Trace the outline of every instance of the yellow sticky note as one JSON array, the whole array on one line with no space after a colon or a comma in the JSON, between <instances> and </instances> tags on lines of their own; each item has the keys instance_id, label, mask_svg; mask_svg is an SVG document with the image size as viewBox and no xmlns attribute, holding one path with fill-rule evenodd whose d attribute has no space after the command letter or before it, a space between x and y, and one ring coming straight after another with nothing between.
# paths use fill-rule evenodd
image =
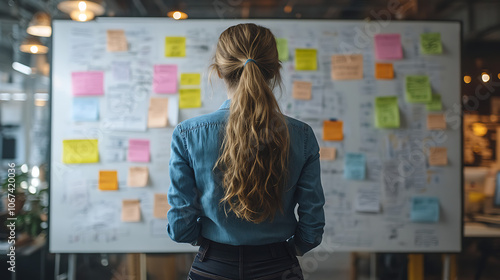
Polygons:
<instances>
[{"instance_id":1,"label":"yellow sticky note","mask_svg":"<svg viewBox=\"0 0 500 280\"><path fill-rule=\"evenodd\" d=\"M168 57L185 57L186 55L186 38L184 37L166 37L165 40L165 56Z\"/></svg>"},{"instance_id":2,"label":"yellow sticky note","mask_svg":"<svg viewBox=\"0 0 500 280\"><path fill-rule=\"evenodd\" d=\"M331 76L332 80L357 80L363 78L363 56L360 54L345 54L343 55L333 55L331 58Z\"/></svg>"},{"instance_id":3,"label":"yellow sticky note","mask_svg":"<svg viewBox=\"0 0 500 280\"><path fill-rule=\"evenodd\" d=\"M63 163L68 164L91 163L95 163L99 161L98 148L98 139L82 139L80 140L63 140Z\"/></svg>"},{"instance_id":4,"label":"yellow sticky note","mask_svg":"<svg viewBox=\"0 0 500 280\"><path fill-rule=\"evenodd\" d=\"M194 89L180 89L179 92L179 107L180 109L201 107L201 89L196 88Z\"/></svg>"},{"instance_id":5,"label":"yellow sticky note","mask_svg":"<svg viewBox=\"0 0 500 280\"><path fill-rule=\"evenodd\" d=\"M296 49L295 52L295 70L306 70L312 71L317 70L317 50L315 49Z\"/></svg>"},{"instance_id":6,"label":"yellow sticky note","mask_svg":"<svg viewBox=\"0 0 500 280\"><path fill-rule=\"evenodd\" d=\"M103 170L99 171L99 177L98 186L99 190L105 190L103 191L112 190L118 190L118 178L117 171L110 171Z\"/></svg>"},{"instance_id":7,"label":"yellow sticky note","mask_svg":"<svg viewBox=\"0 0 500 280\"><path fill-rule=\"evenodd\" d=\"M128 46L124 30L107 30L107 51L110 52L123 52L128 50Z\"/></svg>"},{"instance_id":8,"label":"yellow sticky note","mask_svg":"<svg viewBox=\"0 0 500 280\"><path fill-rule=\"evenodd\" d=\"M330 141L339 141L343 140L343 122L341 121L330 121L328 120L323 122L323 140Z\"/></svg>"},{"instance_id":9,"label":"yellow sticky note","mask_svg":"<svg viewBox=\"0 0 500 280\"><path fill-rule=\"evenodd\" d=\"M399 112L398 101L397 96L382 96L375 98L375 126L378 128L400 128L400 117Z\"/></svg>"},{"instance_id":10,"label":"yellow sticky note","mask_svg":"<svg viewBox=\"0 0 500 280\"><path fill-rule=\"evenodd\" d=\"M276 41L279 59L281 62L288 61L289 57L289 52L287 39L285 38L276 38Z\"/></svg>"},{"instance_id":11,"label":"yellow sticky note","mask_svg":"<svg viewBox=\"0 0 500 280\"><path fill-rule=\"evenodd\" d=\"M154 205L153 214L155 218L162 219L166 219L167 217L167 213L170 208L170 206L168 203L168 199L167 194L163 194L157 193L154 196Z\"/></svg>"},{"instance_id":12,"label":"yellow sticky note","mask_svg":"<svg viewBox=\"0 0 500 280\"><path fill-rule=\"evenodd\" d=\"M182 86L187 85L200 85L201 81L201 77L200 73L181 73L180 81L180 85Z\"/></svg>"},{"instance_id":13,"label":"yellow sticky note","mask_svg":"<svg viewBox=\"0 0 500 280\"><path fill-rule=\"evenodd\" d=\"M393 64L391 63L376 63L375 66L375 78L378 79L393 79L394 77L394 73Z\"/></svg>"},{"instance_id":14,"label":"yellow sticky note","mask_svg":"<svg viewBox=\"0 0 500 280\"><path fill-rule=\"evenodd\" d=\"M427 117L427 126L428 130L445 130L447 125L446 124L445 115L443 114L429 114Z\"/></svg>"},{"instance_id":15,"label":"yellow sticky note","mask_svg":"<svg viewBox=\"0 0 500 280\"><path fill-rule=\"evenodd\" d=\"M294 99L305 100L311 100L312 84L311 82L301 81L294 81L293 84L292 95Z\"/></svg>"},{"instance_id":16,"label":"yellow sticky note","mask_svg":"<svg viewBox=\"0 0 500 280\"><path fill-rule=\"evenodd\" d=\"M124 222L139 222L141 219L140 200L136 199L128 199L126 200L122 200L122 205L121 220Z\"/></svg>"},{"instance_id":17,"label":"yellow sticky note","mask_svg":"<svg viewBox=\"0 0 500 280\"><path fill-rule=\"evenodd\" d=\"M147 166L136 166L132 167L129 167L127 182L127 185L131 187L144 187L147 185L148 181L149 174Z\"/></svg>"},{"instance_id":18,"label":"yellow sticky note","mask_svg":"<svg viewBox=\"0 0 500 280\"><path fill-rule=\"evenodd\" d=\"M335 160L336 156L336 148L334 147L320 147L320 152L319 150L320 156L320 160Z\"/></svg>"},{"instance_id":19,"label":"yellow sticky note","mask_svg":"<svg viewBox=\"0 0 500 280\"><path fill-rule=\"evenodd\" d=\"M445 147L430 147L429 150L429 155L428 162L429 160L429 165L434 166L444 166L448 164L447 157L447 148Z\"/></svg>"},{"instance_id":20,"label":"yellow sticky note","mask_svg":"<svg viewBox=\"0 0 500 280\"><path fill-rule=\"evenodd\" d=\"M168 98L155 98L151 97L148 112L148 127L151 128L166 127L167 125L168 113Z\"/></svg>"}]
</instances>

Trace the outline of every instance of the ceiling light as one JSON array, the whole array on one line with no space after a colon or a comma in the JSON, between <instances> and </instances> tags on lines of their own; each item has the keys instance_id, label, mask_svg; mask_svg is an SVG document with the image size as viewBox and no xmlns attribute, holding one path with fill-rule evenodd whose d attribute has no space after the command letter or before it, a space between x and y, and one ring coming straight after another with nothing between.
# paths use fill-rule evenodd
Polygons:
<instances>
[{"instance_id":1,"label":"ceiling light","mask_svg":"<svg viewBox=\"0 0 500 280\"><path fill-rule=\"evenodd\" d=\"M32 73L32 69L28 66L25 65L18 62L13 62L12 67L15 70L24 74L29 75Z\"/></svg>"},{"instance_id":2,"label":"ceiling light","mask_svg":"<svg viewBox=\"0 0 500 280\"><path fill-rule=\"evenodd\" d=\"M95 16L99 16L103 14L105 10L102 5L92 1L65 0L59 3L57 7L63 12L68 13L73 20L82 22L92 20Z\"/></svg>"},{"instance_id":3,"label":"ceiling light","mask_svg":"<svg viewBox=\"0 0 500 280\"><path fill-rule=\"evenodd\" d=\"M44 46L41 42L37 37L27 37L22 43L20 46L20 49L22 52L36 54L44 54L48 52L48 47Z\"/></svg>"},{"instance_id":4,"label":"ceiling light","mask_svg":"<svg viewBox=\"0 0 500 280\"><path fill-rule=\"evenodd\" d=\"M176 10L177 11L172 11L167 13L167 16L176 19L174 20L187 19L188 17L188 15L186 13Z\"/></svg>"},{"instance_id":5,"label":"ceiling light","mask_svg":"<svg viewBox=\"0 0 500 280\"><path fill-rule=\"evenodd\" d=\"M471 81L472 80L471 76L467 75L465 77L464 75L464 79L463 77L465 83L469 84Z\"/></svg>"},{"instance_id":6,"label":"ceiling light","mask_svg":"<svg viewBox=\"0 0 500 280\"><path fill-rule=\"evenodd\" d=\"M47 13L43 12L37 12L33 17L29 24L29 26L27 29L27 33L31 35L43 37L50 37L52 32L51 25L51 21L50 17Z\"/></svg>"},{"instance_id":7,"label":"ceiling light","mask_svg":"<svg viewBox=\"0 0 500 280\"><path fill-rule=\"evenodd\" d=\"M488 73L484 72L483 72L481 76L482 81L484 82L488 82L490 79L490 77Z\"/></svg>"}]
</instances>

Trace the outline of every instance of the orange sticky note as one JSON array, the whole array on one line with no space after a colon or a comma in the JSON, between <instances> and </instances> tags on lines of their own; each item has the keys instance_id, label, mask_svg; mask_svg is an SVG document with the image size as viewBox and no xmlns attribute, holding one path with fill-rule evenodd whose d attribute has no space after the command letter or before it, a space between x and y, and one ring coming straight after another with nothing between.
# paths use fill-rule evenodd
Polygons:
<instances>
[{"instance_id":1,"label":"orange sticky note","mask_svg":"<svg viewBox=\"0 0 500 280\"><path fill-rule=\"evenodd\" d=\"M312 84L311 82L301 81L295 81L294 80L293 85L292 95L294 99L305 100L310 100L311 98L312 88Z\"/></svg>"},{"instance_id":2,"label":"orange sticky note","mask_svg":"<svg viewBox=\"0 0 500 280\"><path fill-rule=\"evenodd\" d=\"M136 199L130 199L128 200L122 200L122 207L121 220L124 222L139 222L141 219L140 200Z\"/></svg>"},{"instance_id":3,"label":"orange sticky note","mask_svg":"<svg viewBox=\"0 0 500 280\"><path fill-rule=\"evenodd\" d=\"M394 73L393 64L391 63L376 63L375 66L375 78L378 79L393 79L394 77Z\"/></svg>"},{"instance_id":4,"label":"orange sticky note","mask_svg":"<svg viewBox=\"0 0 500 280\"><path fill-rule=\"evenodd\" d=\"M443 114L429 114L427 117L427 126L428 130L445 130L446 128L446 124L445 115Z\"/></svg>"},{"instance_id":5,"label":"orange sticky note","mask_svg":"<svg viewBox=\"0 0 500 280\"><path fill-rule=\"evenodd\" d=\"M168 111L168 98L151 98L150 101L148 112L148 127L151 128L166 127L167 125Z\"/></svg>"},{"instance_id":6,"label":"orange sticky note","mask_svg":"<svg viewBox=\"0 0 500 280\"><path fill-rule=\"evenodd\" d=\"M333 55L331 58L331 76L332 80L352 80L363 79L363 58L362 54L345 54L343 55Z\"/></svg>"},{"instance_id":7,"label":"orange sticky note","mask_svg":"<svg viewBox=\"0 0 500 280\"><path fill-rule=\"evenodd\" d=\"M127 182L127 185L131 187L144 187L147 185L149 176L148 167L144 166L136 166L132 167L129 167Z\"/></svg>"},{"instance_id":8,"label":"orange sticky note","mask_svg":"<svg viewBox=\"0 0 500 280\"><path fill-rule=\"evenodd\" d=\"M430 147L429 150L429 155L428 162L429 160L429 165L434 166L444 166L448 164L447 157L447 148L445 147Z\"/></svg>"},{"instance_id":9,"label":"orange sticky note","mask_svg":"<svg viewBox=\"0 0 500 280\"><path fill-rule=\"evenodd\" d=\"M128 50L128 46L125 33L124 30L107 30L107 51L110 52L123 52Z\"/></svg>"},{"instance_id":10,"label":"orange sticky note","mask_svg":"<svg viewBox=\"0 0 500 280\"><path fill-rule=\"evenodd\" d=\"M320 152L319 150L320 156L320 160L335 160L336 156L336 148L334 147L320 147Z\"/></svg>"},{"instance_id":11,"label":"orange sticky note","mask_svg":"<svg viewBox=\"0 0 500 280\"><path fill-rule=\"evenodd\" d=\"M106 171L102 170L100 171L99 172L99 177L98 186L99 190L118 190L118 180L117 171Z\"/></svg>"},{"instance_id":12,"label":"orange sticky note","mask_svg":"<svg viewBox=\"0 0 500 280\"><path fill-rule=\"evenodd\" d=\"M330 121L328 120L323 122L323 140L330 141L339 141L343 140L343 122L341 121Z\"/></svg>"},{"instance_id":13,"label":"orange sticky note","mask_svg":"<svg viewBox=\"0 0 500 280\"><path fill-rule=\"evenodd\" d=\"M170 206L168 203L168 199L167 194L163 194L157 193L154 196L154 205L153 214L155 218L164 219L168 218L167 217L167 213L170 208Z\"/></svg>"}]
</instances>

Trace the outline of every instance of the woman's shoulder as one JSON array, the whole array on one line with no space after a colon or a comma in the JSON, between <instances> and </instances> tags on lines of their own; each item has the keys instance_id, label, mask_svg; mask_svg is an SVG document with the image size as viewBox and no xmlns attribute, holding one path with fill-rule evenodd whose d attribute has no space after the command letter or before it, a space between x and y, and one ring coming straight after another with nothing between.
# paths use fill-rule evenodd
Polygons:
<instances>
[{"instance_id":1,"label":"woman's shoulder","mask_svg":"<svg viewBox=\"0 0 500 280\"><path fill-rule=\"evenodd\" d=\"M297 119L284 115L287 122L287 125L291 128L300 129L298 130L308 131L313 129L306 123Z\"/></svg>"},{"instance_id":2,"label":"woman's shoulder","mask_svg":"<svg viewBox=\"0 0 500 280\"><path fill-rule=\"evenodd\" d=\"M220 125L225 124L225 115L224 117L225 111L219 110L214 112L190 118L179 123L176 127L182 132L188 131L190 130L194 130L198 128L210 126L216 126Z\"/></svg>"}]
</instances>

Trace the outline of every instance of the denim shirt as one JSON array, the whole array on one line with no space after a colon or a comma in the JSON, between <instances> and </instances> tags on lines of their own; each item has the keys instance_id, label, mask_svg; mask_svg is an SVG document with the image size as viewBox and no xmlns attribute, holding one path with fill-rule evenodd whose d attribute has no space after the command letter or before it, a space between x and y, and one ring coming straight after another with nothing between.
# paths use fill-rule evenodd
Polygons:
<instances>
[{"instance_id":1,"label":"denim shirt","mask_svg":"<svg viewBox=\"0 0 500 280\"><path fill-rule=\"evenodd\" d=\"M296 119L286 117L290 138L290 146L287 184L284 189L283 202L283 213L277 211L274 219L257 224L237 218L231 211L225 212L220 202L223 194L220 177L214 174L213 168L220 154L221 145L229 112L230 100L226 100L218 110L212 113L189 119L178 124L174 130L171 145L171 153L169 166L170 182L168 193L168 201L171 207L167 214L168 219L167 232L173 241L194 244L203 237L221 243L233 245L259 245L280 242L287 240L295 245L297 255L302 255L321 243L325 222L323 206L325 202L320 176L319 147L315 136L310 126ZM298 222L295 210L297 204Z\"/></svg>"}]
</instances>

